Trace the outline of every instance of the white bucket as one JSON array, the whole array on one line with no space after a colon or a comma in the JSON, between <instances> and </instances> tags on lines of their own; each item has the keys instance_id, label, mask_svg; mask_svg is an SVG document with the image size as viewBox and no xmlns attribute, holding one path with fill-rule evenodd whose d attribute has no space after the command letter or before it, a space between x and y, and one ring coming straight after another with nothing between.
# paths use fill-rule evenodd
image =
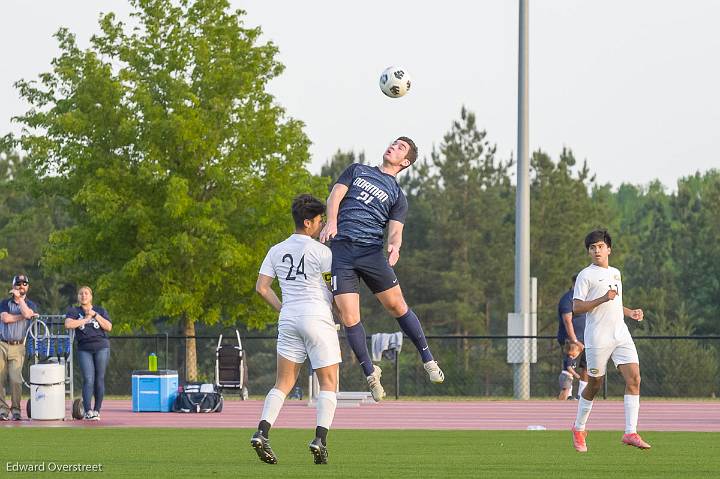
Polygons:
<instances>
[{"instance_id":1,"label":"white bucket","mask_svg":"<svg viewBox=\"0 0 720 479\"><path fill-rule=\"evenodd\" d=\"M63 365L55 363L47 364L35 364L30 366L31 415L32 419L43 420L63 420L65 417L65 377L64 373L65 369Z\"/></svg>"}]
</instances>

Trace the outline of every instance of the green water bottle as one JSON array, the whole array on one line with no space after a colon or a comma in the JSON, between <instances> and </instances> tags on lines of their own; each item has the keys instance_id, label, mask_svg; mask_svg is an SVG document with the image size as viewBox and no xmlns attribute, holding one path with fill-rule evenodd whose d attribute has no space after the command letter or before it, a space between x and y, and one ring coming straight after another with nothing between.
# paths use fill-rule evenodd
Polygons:
<instances>
[{"instance_id":1,"label":"green water bottle","mask_svg":"<svg viewBox=\"0 0 720 479\"><path fill-rule=\"evenodd\" d=\"M149 355L148 360L148 367L149 371L157 371L157 356L154 352Z\"/></svg>"}]
</instances>

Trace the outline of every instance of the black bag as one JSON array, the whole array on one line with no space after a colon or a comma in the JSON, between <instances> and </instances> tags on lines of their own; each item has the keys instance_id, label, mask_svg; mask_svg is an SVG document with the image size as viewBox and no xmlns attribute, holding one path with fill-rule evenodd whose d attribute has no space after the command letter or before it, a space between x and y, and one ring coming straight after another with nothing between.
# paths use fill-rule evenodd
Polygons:
<instances>
[{"instance_id":1,"label":"black bag","mask_svg":"<svg viewBox=\"0 0 720 479\"><path fill-rule=\"evenodd\" d=\"M173 411L185 413L204 413L221 412L223 407L223 397L212 384L189 383L183 387L183 391L178 393L177 397L174 404Z\"/></svg>"}]
</instances>

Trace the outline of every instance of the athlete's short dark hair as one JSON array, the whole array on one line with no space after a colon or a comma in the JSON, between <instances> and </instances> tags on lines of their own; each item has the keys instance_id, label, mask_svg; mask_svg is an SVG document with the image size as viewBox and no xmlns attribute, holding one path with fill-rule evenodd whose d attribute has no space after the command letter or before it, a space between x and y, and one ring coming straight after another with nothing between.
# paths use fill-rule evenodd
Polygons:
<instances>
[{"instance_id":1,"label":"athlete's short dark hair","mask_svg":"<svg viewBox=\"0 0 720 479\"><path fill-rule=\"evenodd\" d=\"M405 158L409 160L411 166L415 162L418 156L418 151L417 147L413 141L413 140L405 136L401 136L395 141L403 141L407 143L409 147L409 151L407 153Z\"/></svg>"},{"instance_id":2,"label":"athlete's short dark hair","mask_svg":"<svg viewBox=\"0 0 720 479\"><path fill-rule=\"evenodd\" d=\"M326 209L325 205L320 200L309 194L302 194L294 198L291 209L295 225L298 228L304 228L304 220L311 220L317 216L325 213Z\"/></svg>"},{"instance_id":3,"label":"athlete's short dark hair","mask_svg":"<svg viewBox=\"0 0 720 479\"><path fill-rule=\"evenodd\" d=\"M586 236L585 241L585 248L589 249L590 245L599 242L604 242L608 247L612 247L612 242L610 234L605 230L596 230L591 232Z\"/></svg>"}]
</instances>

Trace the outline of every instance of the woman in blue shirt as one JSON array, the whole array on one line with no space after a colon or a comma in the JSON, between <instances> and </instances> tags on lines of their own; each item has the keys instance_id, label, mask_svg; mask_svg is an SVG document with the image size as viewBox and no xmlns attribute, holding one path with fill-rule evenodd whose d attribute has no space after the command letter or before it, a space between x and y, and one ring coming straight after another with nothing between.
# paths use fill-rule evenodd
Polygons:
<instances>
[{"instance_id":1,"label":"woman in blue shirt","mask_svg":"<svg viewBox=\"0 0 720 479\"><path fill-rule=\"evenodd\" d=\"M91 288L83 285L79 290L77 295L79 306L71 306L66 313L65 327L69 329L75 329L78 357L83 377L82 399L85 412L84 419L89 420L100 420L99 413L104 395L104 380L110 352L108 333L113 327L108 313L104 308L92 305L93 295ZM94 392L95 403L93 408L91 401Z\"/></svg>"}]
</instances>

